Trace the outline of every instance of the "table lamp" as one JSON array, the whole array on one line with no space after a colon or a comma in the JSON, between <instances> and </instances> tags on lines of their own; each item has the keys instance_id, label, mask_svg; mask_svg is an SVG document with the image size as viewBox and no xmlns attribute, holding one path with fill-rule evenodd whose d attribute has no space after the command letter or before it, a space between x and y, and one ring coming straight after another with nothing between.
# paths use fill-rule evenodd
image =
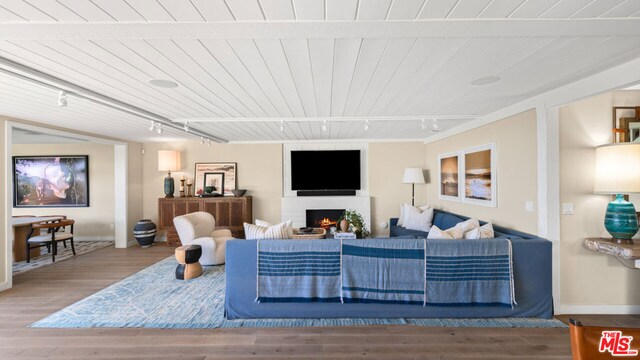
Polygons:
<instances>
[{"instance_id":1,"label":"table lamp","mask_svg":"<svg viewBox=\"0 0 640 360\"><path fill-rule=\"evenodd\" d=\"M167 171L168 173L164 180L164 188L165 198L173 198L174 196L175 187L174 180L171 176L171 171L176 171L181 169L180 162L180 152L173 150L158 150L158 171Z\"/></svg>"},{"instance_id":2,"label":"table lamp","mask_svg":"<svg viewBox=\"0 0 640 360\"><path fill-rule=\"evenodd\" d=\"M621 242L632 242L631 238L636 234L639 228L636 211L633 204L624 199L623 194L640 193L640 143L618 143L600 146L596 148L596 164L595 171L594 192L598 194L616 194L616 199L608 204L604 221L605 228L612 236L614 241Z\"/></svg>"},{"instance_id":3,"label":"table lamp","mask_svg":"<svg viewBox=\"0 0 640 360\"><path fill-rule=\"evenodd\" d=\"M403 183L412 184L412 206L415 206L414 202L415 192L415 184L425 184L425 181L422 168L405 168L404 170Z\"/></svg>"}]
</instances>

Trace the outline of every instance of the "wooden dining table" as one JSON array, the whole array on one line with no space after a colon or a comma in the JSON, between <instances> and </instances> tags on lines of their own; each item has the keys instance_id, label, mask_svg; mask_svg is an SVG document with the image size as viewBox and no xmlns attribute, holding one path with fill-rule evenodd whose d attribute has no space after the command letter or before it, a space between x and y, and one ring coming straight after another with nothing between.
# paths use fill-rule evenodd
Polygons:
<instances>
[{"instance_id":1,"label":"wooden dining table","mask_svg":"<svg viewBox=\"0 0 640 360\"><path fill-rule=\"evenodd\" d=\"M13 258L14 262L23 261L27 259L26 246L26 239L32 229L32 224L63 219L63 216L33 216L23 217L12 217L13 239ZM31 249L31 259L40 255L40 247ZM34 230L34 235L39 235L40 231L37 229Z\"/></svg>"}]
</instances>

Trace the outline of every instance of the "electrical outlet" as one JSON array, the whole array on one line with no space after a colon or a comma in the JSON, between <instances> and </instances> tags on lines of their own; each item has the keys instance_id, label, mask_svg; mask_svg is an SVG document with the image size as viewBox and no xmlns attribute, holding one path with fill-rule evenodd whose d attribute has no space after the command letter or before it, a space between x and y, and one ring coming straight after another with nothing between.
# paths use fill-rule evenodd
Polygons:
<instances>
[{"instance_id":1,"label":"electrical outlet","mask_svg":"<svg viewBox=\"0 0 640 360\"><path fill-rule=\"evenodd\" d=\"M572 203L563 203L562 205L562 209L563 215L573 215L574 213L574 204Z\"/></svg>"},{"instance_id":2,"label":"electrical outlet","mask_svg":"<svg viewBox=\"0 0 640 360\"><path fill-rule=\"evenodd\" d=\"M533 212L534 210L534 205L533 201L525 201L525 211L529 212Z\"/></svg>"}]
</instances>

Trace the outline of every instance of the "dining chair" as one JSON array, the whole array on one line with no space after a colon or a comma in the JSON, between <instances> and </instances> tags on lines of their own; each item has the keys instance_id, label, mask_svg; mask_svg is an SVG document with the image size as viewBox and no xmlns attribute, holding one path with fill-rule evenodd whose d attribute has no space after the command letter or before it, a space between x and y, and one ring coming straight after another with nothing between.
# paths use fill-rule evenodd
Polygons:
<instances>
[{"instance_id":1,"label":"dining chair","mask_svg":"<svg viewBox=\"0 0 640 360\"><path fill-rule=\"evenodd\" d=\"M73 238L74 226L75 221L72 219L62 219L54 222L45 222L33 224L32 229L27 237L26 243L27 251L27 263L30 263L30 250L39 247L46 246L51 249L52 261L55 262L55 257L57 254L57 243L61 241L63 242L69 239L73 255L76 255ZM46 229L47 233L39 235L34 235L36 229L41 230ZM67 227L71 228L67 231L61 231L59 230Z\"/></svg>"}]
</instances>

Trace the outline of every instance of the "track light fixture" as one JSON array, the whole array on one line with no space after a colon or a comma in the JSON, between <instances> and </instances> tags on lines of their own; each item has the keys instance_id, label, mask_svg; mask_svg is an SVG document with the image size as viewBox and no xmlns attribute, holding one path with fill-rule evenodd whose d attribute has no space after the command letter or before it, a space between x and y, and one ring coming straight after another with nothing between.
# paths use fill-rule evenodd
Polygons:
<instances>
[{"instance_id":1,"label":"track light fixture","mask_svg":"<svg viewBox=\"0 0 640 360\"><path fill-rule=\"evenodd\" d=\"M205 140L204 137L200 137L200 144L203 145L205 144Z\"/></svg>"},{"instance_id":2,"label":"track light fixture","mask_svg":"<svg viewBox=\"0 0 640 360\"><path fill-rule=\"evenodd\" d=\"M426 130L426 121L427 120L423 119L421 121L421 128L422 130Z\"/></svg>"},{"instance_id":3,"label":"track light fixture","mask_svg":"<svg viewBox=\"0 0 640 360\"><path fill-rule=\"evenodd\" d=\"M188 133L190 129L189 126L188 122L185 122L183 126L184 131Z\"/></svg>"},{"instance_id":4,"label":"track light fixture","mask_svg":"<svg viewBox=\"0 0 640 360\"><path fill-rule=\"evenodd\" d=\"M369 120L365 120L364 130L367 131L369 130Z\"/></svg>"},{"instance_id":5,"label":"track light fixture","mask_svg":"<svg viewBox=\"0 0 640 360\"><path fill-rule=\"evenodd\" d=\"M58 107L66 107L68 104L67 95L65 91L60 91L59 94L57 103Z\"/></svg>"},{"instance_id":6,"label":"track light fixture","mask_svg":"<svg viewBox=\"0 0 640 360\"><path fill-rule=\"evenodd\" d=\"M208 147L209 146L210 148L211 144L211 139L207 139L206 142Z\"/></svg>"},{"instance_id":7,"label":"track light fixture","mask_svg":"<svg viewBox=\"0 0 640 360\"><path fill-rule=\"evenodd\" d=\"M160 123L158 123L157 126L156 132L161 135L163 132L162 124Z\"/></svg>"},{"instance_id":8,"label":"track light fixture","mask_svg":"<svg viewBox=\"0 0 640 360\"><path fill-rule=\"evenodd\" d=\"M283 132L284 130L284 120L281 120L280 123L280 131Z\"/></svg>"},{"instance_id":9,"label":"track light fixture","mask_svg":"<svg viewBox=\"0 0 640 360\"><path fill-rule=\"evenodd\" d=\"M323 120L322 125L322 131L327 131L327 120Z\"/></svg>"},{"instance_id":10,"label":"track light fixture","mask_svg":"<svg viewBox=\"0 0 640 360\"><path fill-rule=\"evenodd\" d=\"M437 119L433 119L432 130L432 132L439 132L440 130Z\"/></svg>"},{"instance_id":11,"label":"track light fixture","mask_svg":"<svg viewBox=\"0 0 640 360\"><path fill-rule=\"evenodd\" d=\"M154 131L156 126L156 122L155 121L151 121L151 124L149 128L149 131L153 132Z\"/></svg>"}]
</instances>

